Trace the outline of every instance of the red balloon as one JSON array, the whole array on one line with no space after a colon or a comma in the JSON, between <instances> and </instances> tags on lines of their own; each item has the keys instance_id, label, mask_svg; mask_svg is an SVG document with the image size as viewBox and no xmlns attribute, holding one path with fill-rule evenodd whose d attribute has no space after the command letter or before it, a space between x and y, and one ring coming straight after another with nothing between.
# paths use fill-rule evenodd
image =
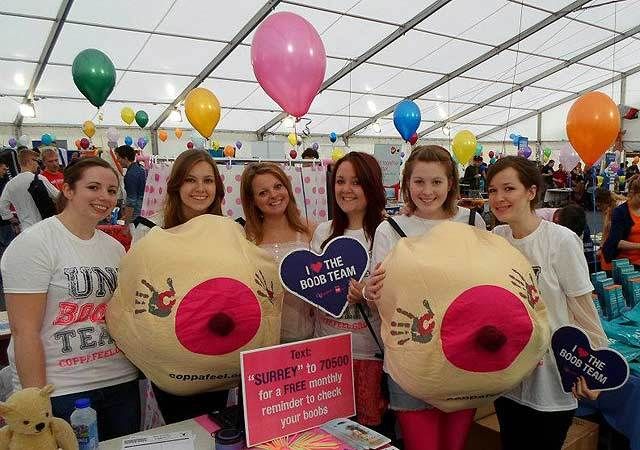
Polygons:
<instances>
[{"instance_id":1,"label":"red balloon","mask_svg":"<svg viewBox=\"0 0 640 450\"><path fill-rule=\"evenodd\" d=\"M412 145L413 145L417 142L418 138L418 136L416 132L415 131L409 139L409 143Z\"/></svg>"},{"instance_id":2,"label":"red balloon","mask_svg":"<svg viewBox=\"0 0 640 450\"><path fill-rule=\"evenodd\" d=\"M89 148L90 144L90 143L89 139L85 138L83 138L80 140L80 144L81 148L85 150Z\"/></svg>"},{"instance_id":3,"label":"red balloon","mask_svg":"<svg viewBox=\"0 0 640 450\"><path fill-rule=\"evenodd\" d=\"M295 159L297 157L297 153L296 150L291 150L289 154L291 158L291 159Z\"/></svg>"},{"instance_id":4,"label":"red balloon","mask_svg":"<svg viewBox=\"0 0 640 450\"><path fill-rule=\"evenodd\" d=\"M189 141L186 145L188 149L193 149L194 147L194 146L193 142Z\"/></svg>"}]
</instances>

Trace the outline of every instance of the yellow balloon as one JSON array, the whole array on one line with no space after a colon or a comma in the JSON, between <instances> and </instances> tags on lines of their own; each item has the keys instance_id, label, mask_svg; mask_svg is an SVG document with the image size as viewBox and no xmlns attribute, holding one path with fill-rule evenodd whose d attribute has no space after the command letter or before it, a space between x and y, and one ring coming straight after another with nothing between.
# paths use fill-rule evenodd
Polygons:
<instances>
[{"instance_id":1,"label":"yellow balloon","mask_svg":"<svg viewBox=\"0 0 640 450\"><path fill-rule=\"evenodd\" d=\"M459 162L464 165L468 164L470 159L474 156L477 144L477 140L474 134L467 130L462 130L455 135L452 142L452 147L454 154Z\"/></svg>"},{"instance_id":2,"label":"yellow balloon","mask_svg":"<svg viewBox=\"0 0 640 450\"><path fill-rule=\"evenodd\" d=\"M288 136L288 141L292 146L296 146L297 145L297 141L298 139L295 133L290 133Z\"/></svg>"},{"instance_id":3,"label":"yellow balloon","mask_svg":"<svg viewBox=\"0 0 640 450\"><path fill-rule=\"evenodd\" d=\"M95 125L92 121L85 121L83 124L83 130L84 134L90 138L94 136L96 130Z\"/></svg>"},{"instance_id":4,"label":"yellow balloon","mask_svg":"<svg viewBox=\"0 0 640 450\"><path fill-rule=\"evenodd\" d=\"M188 119L191 124L204 138L209 139L213 132L220 118L220 105L216 96L210 91L204 88L198 87L189 92L185 100L185 111Z\"/></svg>"},{"instance_id":5,"label":"yellow balloon","mask_svg":"<svg viewBox=\"0 0 640 450\"><path fill-rule=\"evenodd\" d=\"M597 186L600 187L601 187L604 180L604 177L602 176L598 176L596 177L597 179Z\"/></svg>"},{"instance_id":6,"label":"yellow balloon","mask_svg":"<svg viewBox=\"0 0 640 450\"><path fill-rule=\"evenodd\" d=\"M134 120L135 118L135 113L132 108L128 107L124 107L121 111L121 117L124 122L130 125Z\"/></svg>"},{"instance_id":7,"label":"yellow balloon","mask_svg":"<svg viewBox=\"0 0 640 450\"><path fill-rule=\"evenodd\" d=\"M332 150L331 157L334 162L337 161L342 158L345 154L343 149L339 148L335 148Z\"/></svg>"},{"instance_id":8,"label":"yellow balloon","mask_svg":"<svg viewBox=\"0 0 640 450\"><path fill-rule=\"evenodd\" d=\"M218 150L220 146L219 141L215 140L213 141L212 142L212 149L217 150Z\"/></svg>"}]
</instances>

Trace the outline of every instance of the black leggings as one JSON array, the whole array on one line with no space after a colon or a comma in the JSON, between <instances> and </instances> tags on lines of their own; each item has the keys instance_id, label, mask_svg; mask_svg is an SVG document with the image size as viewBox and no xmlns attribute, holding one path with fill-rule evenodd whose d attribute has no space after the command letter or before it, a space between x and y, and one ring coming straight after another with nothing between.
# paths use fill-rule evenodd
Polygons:
<instances>
[{"instance_id":1,"label":"black leggings","mask_svg":"<svg viewBox=\"0 0 640 450\"><path fill-rule=\"evenodd\" d=\"M218 409L222 409L226 407L227 399L229 391L228 390L198 394L187 396L179 396L168 393L158 388L155 384L151 383L159 409L163 416L164 420L167 425L196 417Z\"/></svg>"},{"instance_id":2,"label":"black leggings","mask_svg":"<svg viewBox=\"0 0 640 450\"><path fill-rule=\"evenodd\" d=\"M495 407L500 427L502 450L561 450L574 416L576 410L548 412L538 411L526 406L521 405L509 399L502 397L495 401Z\"/></svg>"}]
</instances>

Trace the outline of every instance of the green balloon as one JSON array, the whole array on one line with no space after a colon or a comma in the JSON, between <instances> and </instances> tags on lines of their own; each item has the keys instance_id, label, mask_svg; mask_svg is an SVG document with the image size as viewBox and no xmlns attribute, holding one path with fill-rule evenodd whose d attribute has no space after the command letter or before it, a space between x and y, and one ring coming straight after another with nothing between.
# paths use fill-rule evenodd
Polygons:
<instances>
[{"instance_id":1,"label":"green balloon","mask_svg":"<svg viewBox=\"0 0 640 450\"><path fill-rule=\"evenodd\" d=\"M142 110L136 112L135 116L135 120L138 125L140 128L144 128L148 122L149 120L148 116L146 112Z\"/></svg>"},{"instance_id":2,"label":"green balloon","mask_svg":"<svg viewBox=\"0 0 640 450\"><path fill-rule=\"evenodd\" d=\"M549 148L545 148L543 151L544 156L549 157L551 156L552 150Z\"/></svg>"},{"instance_id":3,"label":"green balloon","mask_svg":"<svg viewBox=\"0 0 640 450\"><path fill-rule=\"evenodd\" d=\"M80 91L94 106L99 107L103 105L113 90L115 85L116 76L115 67L107 55L96 49L85 49L78 54L73 61L72 72L74 82Z\"/></svg>"}]
</instances>

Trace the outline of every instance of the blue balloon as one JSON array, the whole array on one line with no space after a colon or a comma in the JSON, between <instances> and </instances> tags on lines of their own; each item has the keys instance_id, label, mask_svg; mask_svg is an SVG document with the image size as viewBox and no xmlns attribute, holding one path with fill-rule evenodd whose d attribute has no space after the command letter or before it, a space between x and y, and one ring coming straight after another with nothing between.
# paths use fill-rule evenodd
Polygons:
<instances>
[{"instance_id":1,"label":"blue balloon","mask_svg":"<svg viewBox=\"0 0 640 450\"><path fill-rule=\"evenodd\" d=\"M53 142L52 138L48 133L47 135L46 133L42 135L41 140L42 144L47 146L52 144L51 143Z\"/></svg>"},{"instance_id":2,"label":"blue balloon","mask_svg":"<svg viewBox=\"0 0 640 450\"><path fill-rule=\"evenodd\" d=\"M132 146L133 142L133 141L132 137L128 136L126 136L124 140L125 145Z\"/></svg>"},{"instance_id":3,"label":"blue balloon","mask_svg":"<svg viewBox=\"0 0 640 450\"><path fill-rule=\"evenodd\" d=\"M337 140L337 136L335 132L331 132L329 135L329 138L332 143L335 143Z\"/></svg>"},{"instance_id":4,"label":"blue balloon","mask_svg":"<svg viewBox=\"0 0 640 450\"><path fill-rule=\"evenodd\" d=\"M405 99L400 102L396 107L394 111L394 124L401 136L407 142L417 130L420 124L421 118L421 113L417 104L411 100Z\"/></svg>"}]
</instances>

